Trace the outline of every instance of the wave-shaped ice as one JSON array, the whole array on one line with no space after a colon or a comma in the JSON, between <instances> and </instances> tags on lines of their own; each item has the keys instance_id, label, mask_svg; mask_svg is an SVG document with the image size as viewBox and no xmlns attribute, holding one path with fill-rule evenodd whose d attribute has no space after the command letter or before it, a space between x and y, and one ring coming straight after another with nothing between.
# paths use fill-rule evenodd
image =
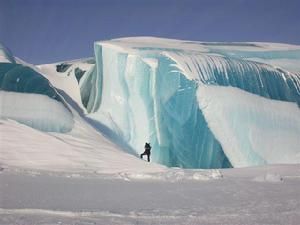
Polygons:
<instances>
[{"instance_id":1,"label":"wave-shaped ice","mask_svg":"<svg viewBox=\"0 0 300 225\"><path fill-rule=\"evenodd\" d=\"M240 167L276 163L299 163L299 80L297 46L262 43L212 43L190 42L162 39L130 38L95 43L96 64L82 61L66 62L72 65L64 70L64 63L27 67L13 63L0 64L0 86L6 91L0 91L0 118L19 121L2 120L1 128L4 135L5 148L2 160L5 164L32 169L36 167L41 169L61 171L93 171L93 173L114 173L123 171L117 175L120 179L131 180L148 179L174 181L221 179L223 175L217 171L210 173L203 171L183 171L179 169L170 173L153 173L156 166L116 151L116 147L99 136L80 116L73 110L75 118L69 111L61 94L74 106L86 107L87 116L104 123L122 137L136 152L141 153L145 141L150 141L152 146L153 160L171 166L198 168ZM282 178L273 175L255 179L255 181L279 182ZM44 131L67 132L73 129L70 134L45 133L32 129L28 126ZM156 167L159 172L166 168ZM55 65L61 65L58 72ZM51 144L60 147L55 150ZM73 128L73 119L77 122ZM76 68L81 68L78 75ZM45 161L45 154L50 157ZM25 140L27 148L23 148ZM128 169L124 173L124 165ZM12 146L11 141L17 141Z\"/></svg>"},{"instance_id":2,"label":"wave-shaped ice","mask_svg":"<svg viewBox=\"0 0 300 225\"><path fill-rule=\"evenodd\" d=\"M272 129L282 135L283 141L290 143L285 152L278 150L277 158L271 160L264 153L268 152L266 144L255 139L257 148L252 152L248 132L246 126L240 127L238 132L245 134L239 141L243 144L244 150L237 146L235 154L230 154L230 147L223 144L222 138L218 136L207 120L206 111L198 105L197 91L204 85L229 86L238 88L253 94L253 102L263 97L269 99L265 104L270 106L270 111L275 100L288 102L295 112L299 111L300 97L300 74L288 70L293 62L299 58L300 46L266 43L206 43L142 37L143 38L126 38L94 43L96 66L92 73L87 74L82 78L85 82L81 87L84 104L88 109L89 116L104 123L118 134L138 152L142 151L144 142L148 141L152 143L154 161L170 166L175 166L191 168L210 168L236 166L255 165L268 163L295 162L290 157L298 152L293 148L298 127L291 131L281 127L289 121L289 117L277 122L269 122L274 125ZM282 58L286 67L268 65L266 61L272 59L272 54L279 63ZM240 101L246 103L247 99L244 95L237 92L241 99L235 102L234 113L238 113ZM262 121L261 126L268 128L268 119L265 124L262 118L265 114L256 109L256 118ZM249 156L244 156L244 161L238 164L236 158L240 159L239 154L243 155L246 151ZM244 115L253 110L251 103L246 107ZM220 105L220 111L225 110L227 105ZM229 127L232 135L236 135L235 130ZM213 111L209 116L216 117ZM256 62L253 58L260 58ZM279 111L277 117L282 115ZM257 128L259 133L263 130Z\"/></svg>"},{"instance_id":3,"label":"wave-shaped ice","mask_svg":"<svg viewBox=\"0 0 300 225\"><path fill-rule=\"evenodd\" d=\"M71 130L74 122L72 114L64 100L60 96L57 91L46 78L31 68L22 64L10 63L0 63L0 110L0 118L8 119L12 119L32 127L43 131L62 132L67 132Z\"/></svg>"},{"instance_id":4,"label":"wave-shaped ice","mask_svg":"<svg viewBox=\"0 0 300 225\"><path fill-rule=\"evenodd\" d=\"M31 68L27 66L20 64L4 63L0 63L0 90L14 92L26 93L30 93L43 94L49 97L58 101L62 101L55 88L51 85L49 81L40 74Z\"/></svg>"},{"instance_id":5,"label":"wave-shaped ice","mask_svg":"<svg viewBox=\"0 0 300 225\"><path fill-rule=\"evenodd\" d=\"M299 154L297 138L299 134L299 123L298 119L300 100L300 68L296 65L300 58L300 46L268 43L207 43L142 37L96 42L94 46L96 60L91 63L80 60L57 64L41 65L36 68L31 68L12 61L6 50L1 53L5 62L0 65L1 105L6 111L2 111L2 118L10 118L44 131L66 132L73 128L72 114L56 89L71 97L78 106L85 107L88 116L105 124L121 137L138 153L142 152L144 143L150 141L153 148L152 160L166 165L189 168L205 168L236 167L276 163L292 163L299 162ZM44 112L47 107L54 107L56 119ZM12 101L18 101L18 112L14 112ZM21 102L21 98L26 100L31 109Z\"/></svg>"}]
</instances>

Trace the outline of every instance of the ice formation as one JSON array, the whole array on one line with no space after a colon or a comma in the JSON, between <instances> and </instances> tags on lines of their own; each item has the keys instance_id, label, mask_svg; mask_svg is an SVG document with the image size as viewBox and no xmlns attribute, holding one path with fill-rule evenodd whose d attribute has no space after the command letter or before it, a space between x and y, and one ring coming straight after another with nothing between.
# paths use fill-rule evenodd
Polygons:
<instances>
[{"instance_id":1,"label":"ice formation","mask_svg":"<svg viewBox=\"0 0 300 225\"><path fill-rule=\"evenodd\" d=\"M55 88L50 84L48 80L36 71L29 67L21 64L17 64L14 60L10 62L0 62L0 119L12 119L35 128L43 131L62 132L67 132L71 130L74 122L72 114L67 105L60 96Z\"/></svg>"},{"instance_id":2,"label":"ice formation","mask_svg":"<svg viewBox=\"0 0 300 225\"><path fill-rule=\"evenodd\" d=\"M204 168L239 167L277 163L300 163L300 110L300 46L268 43L208 43L145 37L137 37L95 42L94 46L95 58L84 59L37 66L31 68L12 55L6 48L0 46L1 117L10 118L41 130L65 132L72 129L74 117L68 108L72 106L86 113L86 116L105 125L133 149L137 153L141 153L145 142L150 142L152 146L152 160L168 166L190 168ZM55 112L51 118L49 114L37 113L43 111L32 102L41 102L41 108L53 108ZM10 101L18 101L18 114L13 110ZM67 97L67 103L60 95Z\"/></svg>"},{"instance_id":3,"label":"ice formation","mask_svg":"<svg viewBox=\"0 0 300 225\"><path fill-rule=\"evenodd\" d=\"M300 159L299 151L300 141L299 137L300 129L300 111L297 105L294 103L263 98L237 88L230 87L212 86L201 86L198 90L198 101L209 127L221 144L225 153L234 167L242 167L252 165L256 165L282 163L299 163Z\"/></svg>"},{"instance_id":4,"label":"ice formation","mask_svg":"<svg viewBox=\"0 0 300 225\"><path fill-rule=\"evenodd\" d=\"M188 168L199 168L236 167L276 163L299 163L299 145L300 129L299 116L300 94L300 68L294 64L300 60L300 47L282 44L258 43L211 43L191 42L154 38L141 37L139 38L127 38L98 42L94 44L96 67L82 79L86 80L81 85L84 105L88 108L89 116L104 123L117 133L138 152L141 152L144 142L148 141L152 143L154 160L169 166L176 166Z\"/></svg>"}]
</instances>

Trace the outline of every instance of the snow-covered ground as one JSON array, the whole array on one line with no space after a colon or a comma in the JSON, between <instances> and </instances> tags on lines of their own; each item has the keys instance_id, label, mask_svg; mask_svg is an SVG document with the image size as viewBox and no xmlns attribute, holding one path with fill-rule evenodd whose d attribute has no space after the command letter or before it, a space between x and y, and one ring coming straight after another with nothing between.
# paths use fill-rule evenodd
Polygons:
<instances>
[{"instance_id":1,"label":"snow-covered ground","mask_svg":"<svg viewBox=\"0 0 300 225\"><path fill-rule=\"evenodd\" d=\"M110 133L105 128L98 125L98 129L103 130L102 134L78 117L72 132L63 134L42 132L10 120L1 120L0 125L1 142L0 167L0 225L63 224L174 224L275 224L299 224L300 218L300 165L279 165L238 169L208 170L191 170L176 168L167 168L156 164L143 161L132 155L120 150L119 146L107 139Z\"/></svg>"},{"instance_id":2,"label":"snow-covered ground","mask_svg":"<svg viewBox=\"0 0 300 225\"><path fill-rule=\"evenodd\" d=\"M274 166L255 168L217 170L198 170L194 171L177 169L170 169L164 172L154 173L141 173L137 172L129 173L122 172L113 174L91 175L76 173L55 173L13 170L3 170L0 175L0 191L1 195L0 224L4 225L27 224L144 224L243 224L291 224L295 225L299 224L300 214L300 195L299 191L300 179L300 165L279 165Z\"/></svg>"}]
</instances>

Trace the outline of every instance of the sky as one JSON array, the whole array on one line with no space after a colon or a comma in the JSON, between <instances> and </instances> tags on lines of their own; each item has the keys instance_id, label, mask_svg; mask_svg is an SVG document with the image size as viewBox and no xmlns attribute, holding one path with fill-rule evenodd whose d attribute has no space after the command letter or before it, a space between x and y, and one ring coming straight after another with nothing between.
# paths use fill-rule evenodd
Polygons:
<instances>
[{"instance_id":1,"label":"sky","mask_svg":"<svg viewBox=\"0 0 300 225\"><path fill-rule=\"evenodd\" d=\"M28 62L35 64L40 64L93 56L93 43L96 41L129 36L151 36L202 41L220 41L228 42L237 41L241 42L248 41L277 42L296 44L300 45L300 0L295 0L0 0L0 42L10 49L14 55Z\"/></svg>"}]
</instances>

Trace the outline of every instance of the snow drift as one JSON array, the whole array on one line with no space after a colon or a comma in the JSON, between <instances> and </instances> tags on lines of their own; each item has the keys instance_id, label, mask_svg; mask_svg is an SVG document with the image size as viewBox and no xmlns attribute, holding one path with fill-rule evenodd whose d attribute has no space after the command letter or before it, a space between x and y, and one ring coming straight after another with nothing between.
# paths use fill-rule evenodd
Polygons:
<instances>
[{"instance_id":1,"label":"snow drift","mask_svg":"<svg viewBox=\"0 0 300 225\"><path fill-rule=\"evenodd\" d=\"M60 103L44 95L36 94L20 93L0 91L0 109L1 107L0 116L1 119L11 119L27 125L34 128L38 129L42 131L50 132L67 132L71 130L74 122L71 113Z\"/></svg>"}]
</instances>

